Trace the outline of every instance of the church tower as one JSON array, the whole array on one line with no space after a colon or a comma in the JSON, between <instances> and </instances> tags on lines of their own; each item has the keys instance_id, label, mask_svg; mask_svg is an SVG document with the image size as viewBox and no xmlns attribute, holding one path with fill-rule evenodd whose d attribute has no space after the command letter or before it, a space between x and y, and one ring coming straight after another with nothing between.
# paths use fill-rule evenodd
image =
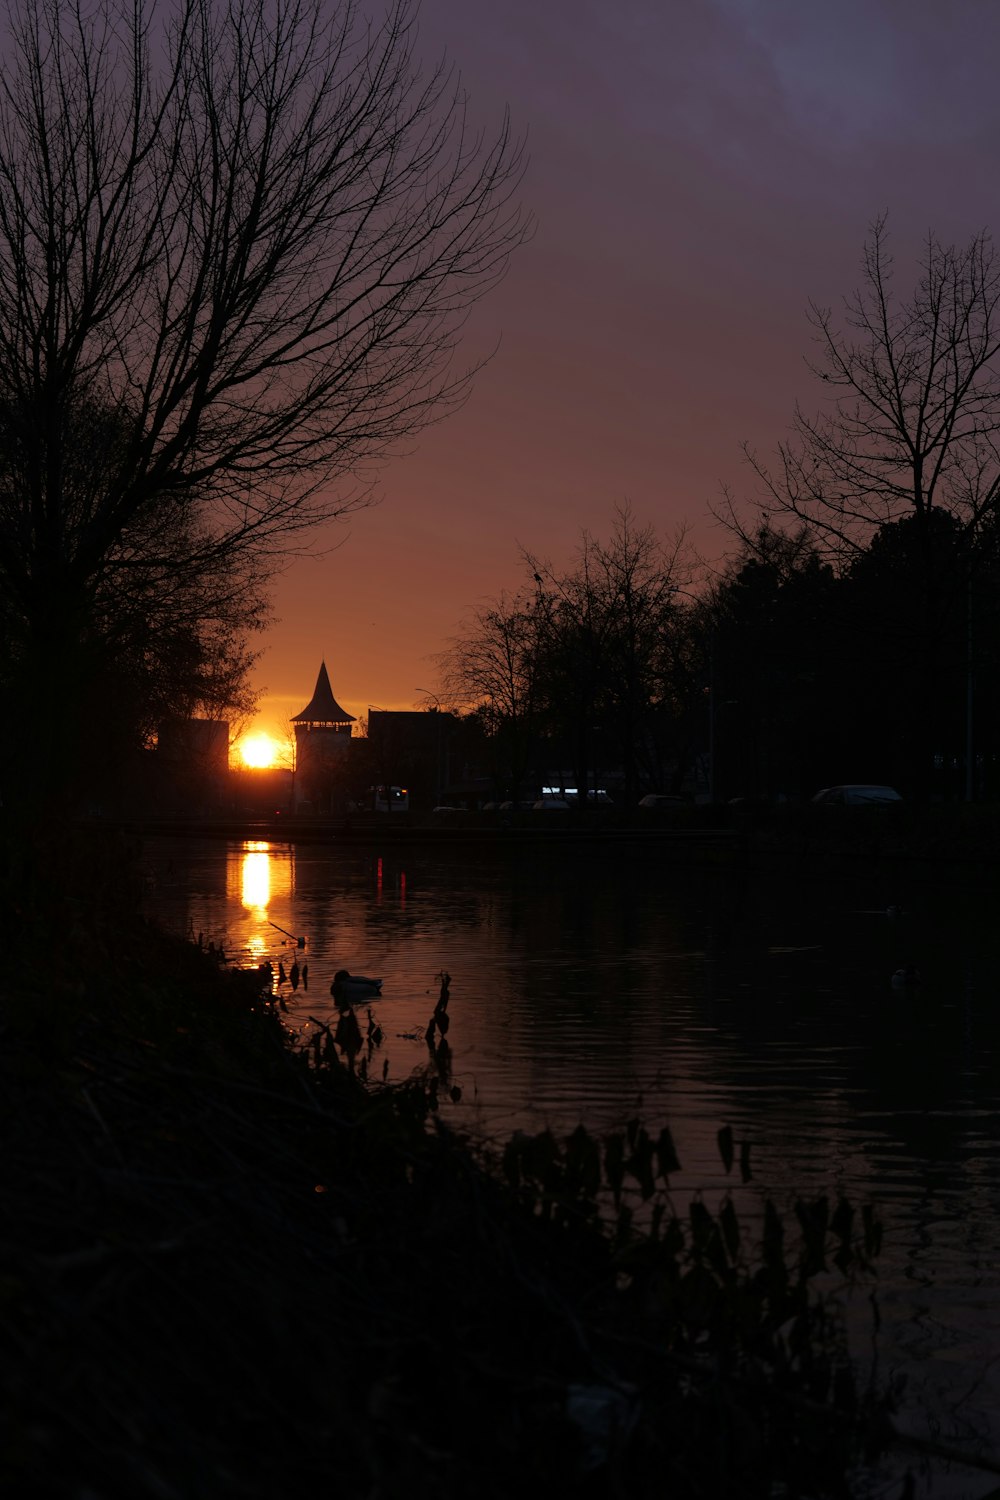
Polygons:
<instances>
[{"instance_id":1,"label":"church tower","mask_svg":"<svg viewBox=\"0 0 1000 1500\"><path fill-rule=\"evenodd\" d=\"M294 804L296 808L308 801L316 811L334 811L339 793L344 787L354 717L346 712L334 698L326 666L322 661L313 695L307 707L291 719L295 727L296 761Z\"/></svg>"}]
</instances>

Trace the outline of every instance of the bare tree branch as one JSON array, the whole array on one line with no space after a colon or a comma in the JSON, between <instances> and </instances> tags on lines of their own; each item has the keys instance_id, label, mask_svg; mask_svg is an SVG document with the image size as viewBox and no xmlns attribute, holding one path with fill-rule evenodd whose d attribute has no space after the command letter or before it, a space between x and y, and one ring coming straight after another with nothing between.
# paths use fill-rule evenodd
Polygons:
<instances>
[{"instance_id":1,"label":"bare tree branch","mask_svg":"<svg viewBox=\"0 0 1000 1500\"><path fill-rule=\"evenodd\" d=\"M960 249L928 236L915 289L904 299L893 288L893 267L883 216L874 223L864 250L862 285L845 302L840 320L827 308L811 303L810 319L819 353L809 367L830 392L830 406L814 415L796 409L793 440L781 445L773 468L747 446L745 453L763 488L763 508L804 522L824 550L844 564L864 548L879 528L914 515L922 524L934 510L944 511L972 538L996 508L1000 492L1000 274L990 236L983 230Z\"/></svg>"}]
</instances>

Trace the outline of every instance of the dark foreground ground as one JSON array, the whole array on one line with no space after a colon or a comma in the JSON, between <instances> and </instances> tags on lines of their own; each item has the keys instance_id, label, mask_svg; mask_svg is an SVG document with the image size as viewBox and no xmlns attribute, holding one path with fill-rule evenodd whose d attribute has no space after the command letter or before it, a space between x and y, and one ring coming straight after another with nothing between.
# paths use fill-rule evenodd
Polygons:
<instances>
[{"instance_id":1,"label":"dark foreground ground","mask_svg":"<svg viewBox=\"0 0 1000 1500\"><path fill-rule=\"evenodd\" d=\"M436 1122L436 1094L450 1086L446 1027L461 1025L461 996L433 1016L425 1076L398 1090L378 1087L380 1042L346 1021L337 1036L318 1033L308 1055L293 1052L271 1002L209 954L165 938L135 916L124 850L111 846L76 870L5 849L4 890L11 954L0 992L0 1394L0 1494L99 1500L255 1500L273 1497L513 1497L524 1489L566 1496L846 1496L894 1442L885 1394L857 1390L844 1354L836 1306L819 1303L811 1287L865 1271L879 1236L872 1214L838 1203L801 1204L794 1227L769 1212L763 1244L746 1244L732 1211L673 1205L667 1195L674 1148L633 1122L608 1138L514 1138L500 1161L486 1161ZM753 1166L723 1128L719 1148L735 1174ZM903 1470L883 1494L906 1492Z\"/></svg>"}]
</instances>

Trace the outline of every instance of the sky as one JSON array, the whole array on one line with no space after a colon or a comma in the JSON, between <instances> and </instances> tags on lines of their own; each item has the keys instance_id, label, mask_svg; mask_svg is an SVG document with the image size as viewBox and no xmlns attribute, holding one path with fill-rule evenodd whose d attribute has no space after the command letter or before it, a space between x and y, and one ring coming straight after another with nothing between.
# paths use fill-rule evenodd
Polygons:
<instances>
[{"instance_id":1,"label":"sky","mask_svg":"<svg viewBox=\"0 0 1000 1500\"><path fill-rule=\"evenodd\" d=\"M873 218L886 211L901 289L928 233L958 244L1000 220L1000 5L988 0L615 0L421 0L419 52L433 65L445 52L460 73L475 119L494 129L509 106L515 133L526 135L529 163L521 194L536 230L468 323L466 355L496 348L462 408L417 437L380 472L378 503L320 531L274 583L274 615L253 680L263 695L255 728L280 737L311 696L324 658L335 695L349 713L428 706L442 690L437 655L461 634L464 620L525 580L521 548L570 566L583 529L607 537L622 502L666 539L684 525L701 556L718 560L732 544L710 515L725 485L748 502L755 491L740 446L746 441L765 456L786 436L796 402L818 405L809 368L808 302L836 308L857 285L863 243Z\"/></svg>"}]
</instances>

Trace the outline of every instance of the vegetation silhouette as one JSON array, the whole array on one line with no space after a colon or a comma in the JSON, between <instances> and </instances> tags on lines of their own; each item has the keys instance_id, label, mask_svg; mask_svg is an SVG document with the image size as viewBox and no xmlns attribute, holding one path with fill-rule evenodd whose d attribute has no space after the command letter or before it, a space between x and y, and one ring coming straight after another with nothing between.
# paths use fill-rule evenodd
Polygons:
<instances>
[{"instance_id":1,"label":"vegetation silhouette","mask_svg":"<svg viewBox=\"0 0 1000 1500\"><path fill-rule=\"evenodd\" d=\"M32 708L30 749L15 715L0 728L0 767L38 806L58 803L149 735L158 715L247 706L248 638L266 622L266 575L310 527L368 502L376 464L398 443L460 401L476 368L453 363L467 309L499 279L528 226L514 199L524 162L506 117L493 137L470 128L464 95L447 64L421 71L411 0L393 0L377 25L351 0L329 7L307 0L243 0L233 8L202 0L175 0L167 8L7 4L8 38L0 84L0 682L9 700Z\"/></svg>"},{"instance_id":2,"label":"vegetation silhouette","mask_svg":"<svg viewBox=\"0 0 1000 1500\"><path fill-rule=\"evenodd\" d=\"M629 811L644 791L697 793L702 801L752 805L807 801L819 788L851 781L895 785L909 801L988 799L1000 791L1000 538L996 518L982 518L975 543L975 573L968 575L968 537L945 511L885 523L843 566L828 558L805 524L791 532L770 517L744 533L738 549L712 576L690 577L694 565L675 544L665 546L627 510L616 511L608 543L584 533L574 565L561 572L525 553L523 590L494 600L464 624L440 659L445 690L460 715L465 755L491 774L493 797L516 799L554 768L572 776L582 805L585 790L612 784L615 803ZM921 534L932 537L933 607L920 581Z\"/></svg>"}]
</instances>

